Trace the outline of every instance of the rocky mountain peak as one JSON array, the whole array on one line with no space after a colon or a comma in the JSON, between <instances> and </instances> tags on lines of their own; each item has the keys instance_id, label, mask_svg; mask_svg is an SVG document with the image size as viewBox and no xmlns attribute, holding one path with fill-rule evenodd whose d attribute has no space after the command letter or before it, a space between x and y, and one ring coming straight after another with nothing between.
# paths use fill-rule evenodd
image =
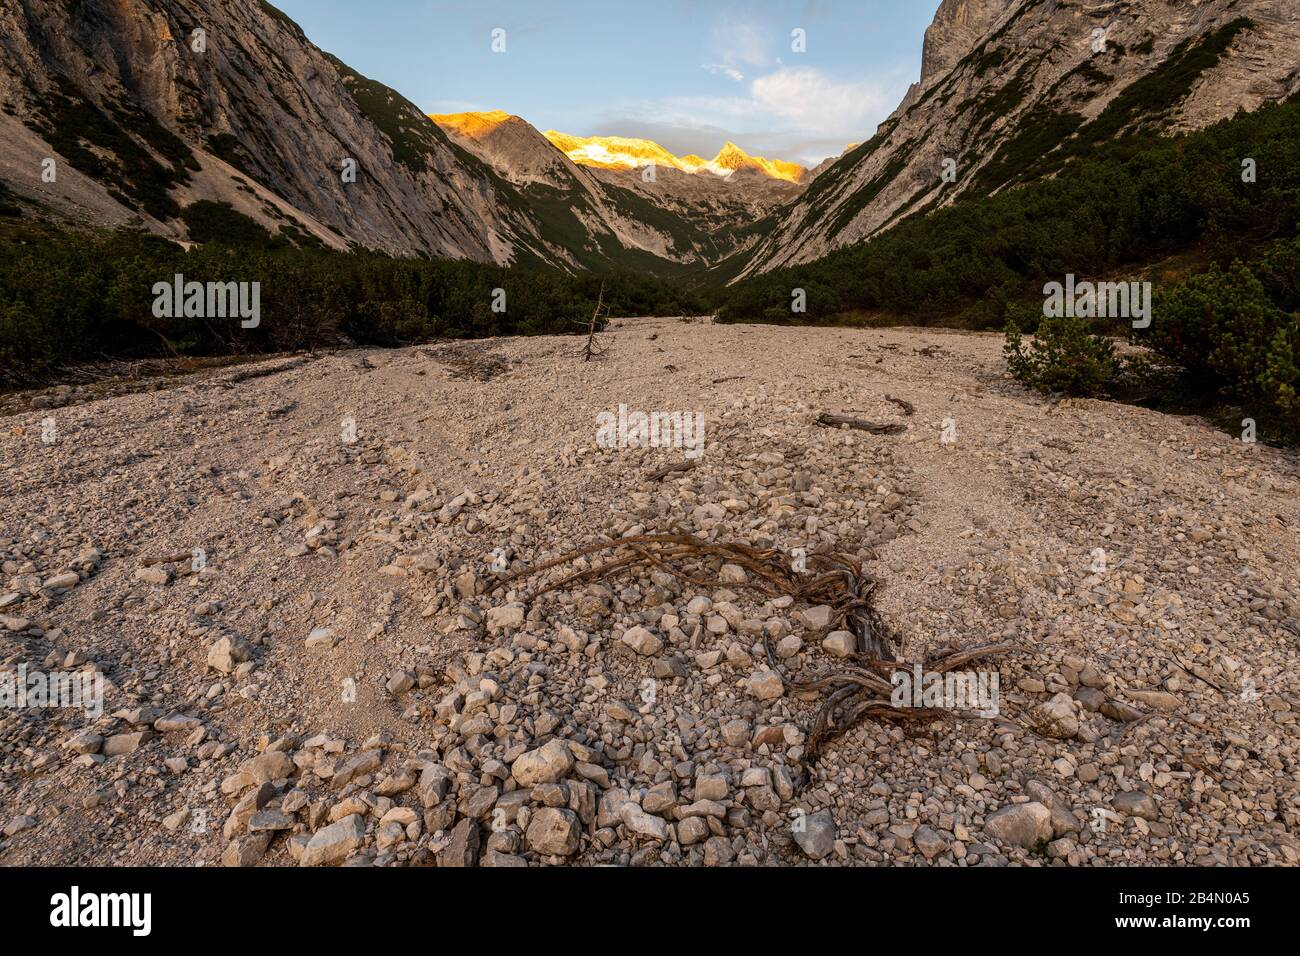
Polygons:
<instances>
[{"instance_id":1,"label":"rocky mountain peak","mask_svg":"<svg viewBox=\"0 0 1300 956\"><path fill-rule=\"evenodd\" d=\"M1166 132L1199 128L1300 91L1300 10L1292 0L1201 0L1197 4L1158 0L1126 0L1087 7L1055 0L944 0L926 38L923 78L870 139L819 174L781 213L771 230L749 251L744 265L729 264L728 274L739 277L820 258L833 250L867 240L909 215L924 214L951 203L968 190L989 194L1058 169L1098 144L1135 132Z\"/></svg>"},{"instance_id":2,"label":"rocky mountain peak","mask_svg":"<svg viewBox=\"0 0 1300 956\"><path fill-rule=\"evenodd\" d=\"M970 51L998 20L1021 0L942 0L932 24L926 29L922 57L921 86L949 70Z\"/></svg>"}]
</instances>

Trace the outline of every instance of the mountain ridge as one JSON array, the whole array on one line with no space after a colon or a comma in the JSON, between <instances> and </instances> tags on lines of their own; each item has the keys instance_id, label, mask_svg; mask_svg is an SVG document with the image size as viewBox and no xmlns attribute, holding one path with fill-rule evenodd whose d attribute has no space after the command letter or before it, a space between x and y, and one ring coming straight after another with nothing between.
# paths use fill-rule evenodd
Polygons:
<instances>
[{"instance_id":1,"label":"mountain ridge","mask_svg":"<svg viewBox=\"0 0 1300 956\"><path fill-rule=\"evenodd\" d=\"M1285 0L1119 0L1086 9L1060 0L942 0L925 39L921 77L872 137L813 168L755 156L728 142L713 159L675 156L651 140L544 133L502 111L428 116L405 97L316 47L290 18L264 0L0 0L9 35L0 47L0 178L7 200L35 215L101 226L141 225L172 240L189 241L182 210L201 200L223 203L291 242L514 265L542 265L570 272L622 268L668 275L695 273L716 284L815 259L879 234L903 218L1059 171L1072 157L1134 129L1191 130L1300 90L1300 10ZM57 181L43 181L42 163L57 159ZM201 51L193 38L201 28L212 41Z\"/></svg>"},{"instance_id":2,"label":"mountain ridge","mask_svg":"<svg viewBox=\"0 0 1300 956\"><path fill-rule=\"evenodd\" d=\"M944 0L926 39L922 77L873 137L823 172L805 192L781 209L761 240L718 268L730 281L789 265L810 262L840 248L868 240L906 216L943 207L969 191L990 194L1067 161L1072 153L1139 127L1174 131L1202 128L1233 113L1287 97L1300 88L1300 11L1284 0L1206 0L1195 5L1152 0L1119 0L1088 9L1056 0Z\"/></svg>"}]
</instances>

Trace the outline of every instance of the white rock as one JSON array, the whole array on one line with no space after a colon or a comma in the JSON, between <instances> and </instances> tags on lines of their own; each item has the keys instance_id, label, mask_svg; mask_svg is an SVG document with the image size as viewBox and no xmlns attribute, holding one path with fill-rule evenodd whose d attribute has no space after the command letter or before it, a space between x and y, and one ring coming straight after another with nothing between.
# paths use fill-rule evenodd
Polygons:
<instances>
[{"instance_id":1,"label":"white rock","mask_svg":"<svg viewBox=\"0 0 1300 956\"><path fill-rule=\"evenodd\" d=\"M515 760L511 766L511 772L516 782L522 787L529 787L542 783L556 783L569 774L573 768L575 762L570 748L564 741L557 738L550 741L541 747L524 753Z\"/></svg>"},{"instance_id":2,"label":"white rock","mask_svg":"<svg viewBox=\"0 0 1300 956\"><path fill-rule=\"evenodd\" d=\"M663 649L663 641L646 628L640 626L636 626L625 631L621 638L622 642L630 647L639 654L646 656L655 656Z\"/></svg>"},{"instance_id":3,"label":"white rock","mask_svg":"<svg viewBox=\"0 0 1300 956\"><path fill-rule=\"evenodd\" d=\"M839 658L847 658L856 652L856 637L852 632L844 630L838 630L830 633L822 640L822 647L830 655Z\"/></svg>"},{"instance_id":4,"label":"white rock","mask_svg":"<svg viewBox=\"0 0 1300 956\"><path fill-rule=\"evenodd\" d=\"M984 828L984 833L1003 842L1031 850L1041 841L1052 840L1051 811L1041 803L1035 801L1006 807L986 817Z\"/></svg>"},{"instance_id":5,"label":"white rock","mask_svg":"<svg viewBox=\"0 0 1300 956\"><path fill-rule=\"evenodd\" d=\"M333 629L328 627L319 627L312 630L306 639L305 645L309 649L330 649L338 643L338 639Z\"/></svg>"},{"instance_id":6,"label":"white rock","mask_svg":"<svg viewBox=\"0 0 1300 956\"><path fill-rule=\"evenodd\" d=\"M784 692L784 686L780 676L773 670L755 672L746 681L746 691L759 700L768 700L781 697Z\"/></svg>"},{"instance_id":7,"label":"white rock","mask_svg":"<svg viewBox=\"0 0 1300 956\"><path fill-rule=\"evenodd\" d=\"M361 845L365 836L365 829L362 817L358 814L352 814L315 832L305 848L299 863L304 866L328 865L340 862Z\"/></svg>"}]
</instances>

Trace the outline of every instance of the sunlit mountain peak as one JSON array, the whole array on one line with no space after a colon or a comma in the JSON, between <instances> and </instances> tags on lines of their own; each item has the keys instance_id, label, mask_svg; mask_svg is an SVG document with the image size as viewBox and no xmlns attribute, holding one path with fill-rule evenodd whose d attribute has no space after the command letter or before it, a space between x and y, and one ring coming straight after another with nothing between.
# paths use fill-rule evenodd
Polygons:
<instances>
[{"instance_id":1,"label":"sunlit mountain peak","mask_svg":"<svg viewBox=\"0 0 1300 956\"><path fill-rule=\"evenodd\" d=\"M519 118L500 110L493 111L453 113L449 114L431 114L430 119L441 127L449 127L470 138L480 138L489 134L505 123Z\"/></svg>"},{"instance_id":2,"label":"sunlit mountain peak","mask_svg":"<svg viewBox=\"0 0 1300 956\"><path fill-rule=\"evenodd\" d=\"M751 156L732 142L728 141L709 165L719 170L734 171L742 169L754 169L770 177L796 183L800 182L806 172L806 168L794 163Z\"/></svg>"},{"instance_id":3,"label":"sunlit mountain peak","mask_svg":"<svg viewBox=\"0 0 1300 956\"><path fill-rule=\"evenodd\" d=\"M727 142L712 161L696 155L676 156L655 142L646 139L606 136L579 137L549 129L543 135L576 164L609 169L637 169L651 164L673 168L692 174L706 172L725 177L741 169L752 169L771 178L797 183L801 181L807 170L798 164L752 156L733 143Z\"/></svg>"}]
</instances>

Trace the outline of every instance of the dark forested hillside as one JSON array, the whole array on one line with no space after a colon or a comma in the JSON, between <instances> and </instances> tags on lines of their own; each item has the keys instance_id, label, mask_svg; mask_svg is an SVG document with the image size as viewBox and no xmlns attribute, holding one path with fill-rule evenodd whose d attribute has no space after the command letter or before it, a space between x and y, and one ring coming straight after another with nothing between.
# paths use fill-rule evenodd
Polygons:
<instances>
[{"instance_id":1,"label":"dark forested hillside","mask_svg":"<svg viewBox=\"0 0 1300 956\"><path fill-rule=\"evenodd\" d=\"M1048 178L990 196L968 197L946 209L908 219L872 241L837 252L815 262L754 277L715 294L723 321L842 322L852 313L884 311L921 324L958 324L982 329L1002 326L1006 303L1040 294L1042 283L1069 274L1098 277L1147 266L1173 254L1195 250L1221 262L1251 255L1267 241L1295 236L1300 218L1300 99L1294 98L1177 138L1142 133L1096 147ZM793 289L806 291L806 313L792 312ZM1256 181L1245 182L1245 161L1253 160Z\"/></svg>"},{"instance_id":2,"label":"dark forested hillside","mask_svg":"<svg viewBox=\"0 0 1300 956\"><path fill-rule=\"evenodd\" d=\"M342 253L296 246L216 203L193 214L193 225L211 241L188 251L166 239L135 232L70 232L0 219L0 387L44 382L63 364L112 357L281 351L352 343L389 346L453 337L581 332L602 290L610 314L681 314L702 308L690 296L653 277L626 273L568 275L552 269L503 267L466 261L398 259L371 252ZM171 281L179 273L188 281L259 283L261 318L257 328L242 328L239 319L154 317L152 291L157 281Z\"/></svg>"}]
</instances>

